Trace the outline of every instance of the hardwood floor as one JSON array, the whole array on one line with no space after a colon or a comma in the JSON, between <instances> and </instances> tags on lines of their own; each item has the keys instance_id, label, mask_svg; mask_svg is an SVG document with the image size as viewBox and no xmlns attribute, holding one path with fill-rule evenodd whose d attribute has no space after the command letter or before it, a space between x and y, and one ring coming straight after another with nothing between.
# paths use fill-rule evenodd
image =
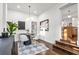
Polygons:
<instances>
[{"instance_id":1,"label":"hardwood floor","mask_svg":"<svg viewBox=\"0 0 79 59\"><path fill-rule=\"evenodd\" d=\"M56 44L52 44L45 41L39 39L39 40L36 40L36 42L42 43L45 45L49 48L49 50L42 52L36 55L75 55L76 54L79 55L79 48L78 47L76 48L76 46L70 45L71 44L63 43L63 42L56 41ZM18 48L17 48L18 46L17 46L17 42L14 43L14 45L13 44L12 55L18 55ZM72 48L72 47L75 47L76 49L70 49L70 47ZM60 45L62 45L61 47ZM78 48L78 49L77 48Z\"/></svg>"},{"instance_id":2,"label":"hardwood floor","mask_svg":"<svg viewBox=\"0 0 79 59\"><path fill-rule=\"evenodd\" d=\"M52 44L42 40L38 40L38 42L45 44L50 49L44 53L45 55L79 55L79 47L77 47L76 45L64 41L56 41L55 44ZM42 52L41 52L42 53ZM42 54L41 55L42 55Z\"/></svg>"},{"instance_id":3,"label":"hardwood floor","mask_svg":"<svg viewBox=\"0 0 79 59\"><path fill-rule=\"evenodd\" d=\"M49 50L42 52L36 55L58 55L58 53L56 53L56 52L52 50L52 47L53 45L49 43L42 40L37 40L37 42L45 44L49 49ZM17 42L15 42L13 46L12 53L12 55L18 55L18 53Z\"/></svg>"},{"instance_id":4,"label":"hardwood floor","mask_svg":"<svg viewBox=\"0 0 79 59\"><path fill-rule=\"evenodd\" d=\"M42 52L36 55L58 55L60 54L52 50L54 48L52 46L54 45L52 44L42 40L38 40L39 43L42 43L46 45L49 49L50 50L43 52L45 53Z\"/></svg>"},{"instance_id":5,"label":"hardwood floor","mask_svg":"<svg viewBox=\"0 0 79 59\"><path fill-rule=\"evenodd\" d=\"M58 52L56 53L60 53L62 55L79 55L79 47L77 45L69 43L70 42L64 41L56 41L56 42L53 46L53 50L56 51Z\"/></svg>"}]
</instances>

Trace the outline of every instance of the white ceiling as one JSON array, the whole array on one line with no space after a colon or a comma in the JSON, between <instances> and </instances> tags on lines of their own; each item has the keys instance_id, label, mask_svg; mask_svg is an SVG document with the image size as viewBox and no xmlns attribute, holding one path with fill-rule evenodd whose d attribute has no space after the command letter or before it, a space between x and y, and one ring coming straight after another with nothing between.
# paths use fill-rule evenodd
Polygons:
<instances>
[{"instance_id":1,"label":"white ceiling","mask_svg":"<svg viewBox=\"0 0 79 59\"><path fill-rule=\"evenodd\" d=\"M8 9L14 10L26 13L29 13L29 6L28 8L29 4L31 6L30 11L30 13L35 15L39 15L44 12L47 11L47 10L52 8L56 6L54 5L59 5L59 3L28 3L30 4L26 3L8 3L7 6L8 4ZM17 5L20 5L20 8L17 8ZM36 12L36 13L33 12L37 11ZM61 4L61 3L60 2L60 4Z\"/></svg>"}]
</instances>

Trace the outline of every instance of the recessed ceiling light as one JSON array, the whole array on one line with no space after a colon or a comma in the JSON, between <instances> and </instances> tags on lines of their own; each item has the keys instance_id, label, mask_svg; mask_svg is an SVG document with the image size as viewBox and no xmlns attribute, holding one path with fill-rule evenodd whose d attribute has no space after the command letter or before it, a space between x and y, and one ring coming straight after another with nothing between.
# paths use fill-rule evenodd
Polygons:
<instances>
[{"instance_id":1,"label":"recessed ceiling light","mask_svg":"<svg viewBox=\"0 0 79 59\"><path fill-rule=\"evenodd\" d=\"M17 8L20 8L20 5L17 5Z\"/></svg>"},{"instance_id":2,"label":"recessed ceiling light","mask_svg":"<svg viewBox=\"0 0 79 59\"><path fill-rule=\"evenodd\" d=\"M71 15L68 15L68 18L71 18Z\"/></svg>"}]
</instances>

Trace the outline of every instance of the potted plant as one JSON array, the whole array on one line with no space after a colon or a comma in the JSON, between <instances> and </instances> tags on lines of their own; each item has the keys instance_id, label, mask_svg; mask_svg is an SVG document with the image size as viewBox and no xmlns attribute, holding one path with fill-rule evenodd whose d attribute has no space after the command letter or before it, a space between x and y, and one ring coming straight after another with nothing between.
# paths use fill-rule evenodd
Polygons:
<instances>
[{"instance_id":1,"label":"potted plant","mask_svg":"<svg viewBox=\"0 0 79 59\"><path fill-rule=\"evenodd\" d=\"M14 34L14 30L15 32L18 27L17 24L12 22L8 22L8 26L7 30L9 34L9 37L13 35Z\"/></svg>"}]
</instances>

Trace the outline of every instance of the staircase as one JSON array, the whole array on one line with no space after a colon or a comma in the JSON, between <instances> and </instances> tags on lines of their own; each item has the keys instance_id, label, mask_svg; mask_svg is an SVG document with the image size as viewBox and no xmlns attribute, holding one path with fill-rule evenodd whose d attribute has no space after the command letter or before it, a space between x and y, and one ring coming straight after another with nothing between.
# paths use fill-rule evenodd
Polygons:
<instances>
[{"instance_id":1,"label":"staircase","mask_svg":"<svg viewBox=\"0 0 79 59\"><path fill-rule=\"evenodd\" d=\"M76 46L76 45L68 43L69 42L61 41L56 41L56 42L53 46L53 51L54 51L62 55L79 55L79 47Z\"/></svg>"}]
</instances>

